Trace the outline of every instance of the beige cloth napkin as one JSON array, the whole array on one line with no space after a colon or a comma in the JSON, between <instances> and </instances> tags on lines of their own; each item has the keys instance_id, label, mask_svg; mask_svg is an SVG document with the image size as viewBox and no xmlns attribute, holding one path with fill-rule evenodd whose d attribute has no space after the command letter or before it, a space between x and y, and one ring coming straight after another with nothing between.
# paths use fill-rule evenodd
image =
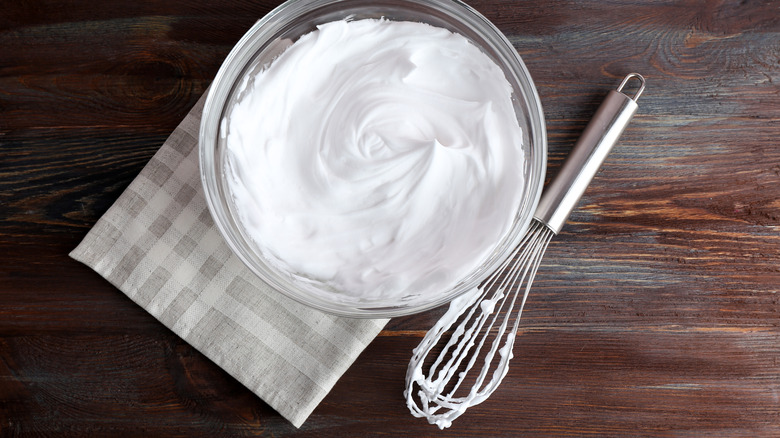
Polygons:
<instances>
[{"instance_id":1,"label":"beige cloth napkin","mask_svg":"<svg viewBox=\"0 0 780 438\"><path fill-rule=\"evenodd\" d=\"M283 296L251 273L231 251L212 222L199 179L197 138L205 94L116 202L100 219L70 256L95 270L174 332L241 382L297 427L301 425L347 369L384 326L387 320L360 320L335 317L306 307Z\"/></svg>"}]
</instances>

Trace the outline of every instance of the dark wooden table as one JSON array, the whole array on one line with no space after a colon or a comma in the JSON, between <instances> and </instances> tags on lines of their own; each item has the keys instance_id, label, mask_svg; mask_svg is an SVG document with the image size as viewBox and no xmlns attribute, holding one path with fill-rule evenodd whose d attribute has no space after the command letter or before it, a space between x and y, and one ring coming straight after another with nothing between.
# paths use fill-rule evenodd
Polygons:
<instances>
[{"instance_id":1,"label":"dark wooden table","mask_svg":"<svg viewBox=\"0 0 780 438\"><path fill-rule=\"evenodd\" d=\"M122 1L8 0L0 11L0 436L221 435L338 437L351 436L780 436L780 62L780 3L773 1L477 1L471 2L511 39L533 75L545 109L549 139L549 173L554 173L603 97L628 71L642 72L648 83L638 114L562 232L550 245L528 303L510 372L498 393L443 432L408 414L402 398L404 374L413 347L444 309L392 320L299 430L89 269L66 256L120 194L208 86L228 51L253 22L276 6L277 1Z\"/></svg>"}]
</instances>

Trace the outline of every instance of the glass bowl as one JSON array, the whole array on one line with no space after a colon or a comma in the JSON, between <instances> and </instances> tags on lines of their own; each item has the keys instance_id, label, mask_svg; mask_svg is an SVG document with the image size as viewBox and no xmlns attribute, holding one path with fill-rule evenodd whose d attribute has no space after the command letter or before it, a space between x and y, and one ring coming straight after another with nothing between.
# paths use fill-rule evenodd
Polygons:
<instances>
[{"instance_id":1,"label":"glass bowl","mask_svg":"<svg viewBox=\"0 0 780 438\"><path fill-rule=\"evenodd\" d=\"M540 195L544 178L547 151L543 112L536 89L526 67L509 41L490 21L464 3L448 0L290 0L272 11L253 26L230 52L211 85L204 109L199 136L200 171L207 203L215 223L229 246L250 270L271 286L291 298L316 309L347 317L380 318L413 314L444 304L477 286L509 256L528 227ZM367 18L421 22L447 29L465 36L500 66L513 90L512 99L517 119L524 136L524 193L515 213L511 229L495 246L491 254L475 269L453 287L436 294L418 295L411 293L401 298L382 298L366 299L347 295L292 272L285 272L267 261L260 250L241 228L225 179L226 145L221 121L238 98L237 88L247 73L270 62L301 36L316 29L317 25L337 20Z\"/></svg>"}]
</instances>

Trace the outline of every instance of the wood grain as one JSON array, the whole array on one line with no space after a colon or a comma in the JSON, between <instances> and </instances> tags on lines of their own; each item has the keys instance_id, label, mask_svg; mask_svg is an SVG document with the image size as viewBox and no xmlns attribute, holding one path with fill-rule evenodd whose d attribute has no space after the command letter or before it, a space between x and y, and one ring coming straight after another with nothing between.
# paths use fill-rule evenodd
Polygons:
<instances>
[{"instance_id":1,"label":"wood grain","mask_svg":"<svg viewBox=\"0 0 780 438\"><path fill-rule=\"evenodd\" d=\"M445 309L392 320L298 431L265 404L93 272L66 256L135 176L209 84L230 48L253 23L279 2L149 1L145 2L38 0L4 3L0 21L0 271L0 436L570 436L780 436L780 58L780 4L774 1L514 1L484 0L469 2L507 34L532 73L544 107L548 131L550 176L555 173L606 92L631 70L642 73L649 83L638 113L561 233L550 244L524 313L511 370L500 391L443 432L408 414L402 396L404 375L412 349Z\"/></svg>"}]
</instances>

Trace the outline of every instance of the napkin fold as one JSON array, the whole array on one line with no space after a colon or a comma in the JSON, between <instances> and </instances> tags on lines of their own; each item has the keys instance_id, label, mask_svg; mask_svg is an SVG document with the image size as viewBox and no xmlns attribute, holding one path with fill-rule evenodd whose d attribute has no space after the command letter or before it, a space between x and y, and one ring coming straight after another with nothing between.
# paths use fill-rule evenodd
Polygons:
<instances>
[{"instance_id":1,"label":"napkin fold","mask_svg":"<svg viewBox=\"0 0 780 438\"><path fill-rule=\"evenodd\" d=\"M384 326L387 320L366 320L335 317L304 306L280 294L248 270L225 243L214 224L208 209L199 177L198 156L198 131L205 98L205 93L141 172L107 212L100 219L70 256L92 268L174 332L242 383L299 428L340 377Z\"/></svg>"}]
</instances>

